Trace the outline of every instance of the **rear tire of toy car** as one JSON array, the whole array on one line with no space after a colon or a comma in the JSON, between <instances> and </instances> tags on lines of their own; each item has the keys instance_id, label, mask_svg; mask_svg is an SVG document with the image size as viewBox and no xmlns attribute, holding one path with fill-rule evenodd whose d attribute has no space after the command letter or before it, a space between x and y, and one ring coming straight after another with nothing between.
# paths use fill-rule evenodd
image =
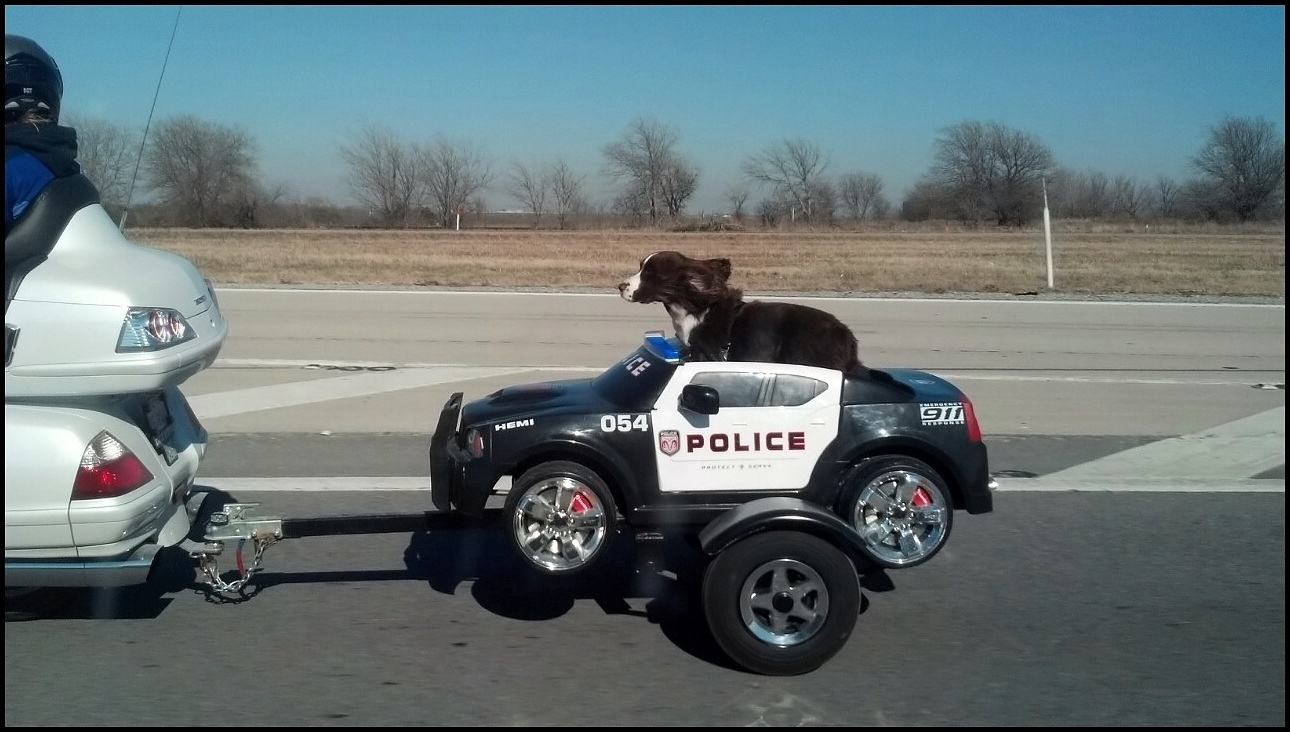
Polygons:
<instances>
[{"instance_id":1,"label":"rear tire of toy car","mask_svg":"<svg viewBox=\"0 0 1290 732\"><path fill-rule=\"evenodd\" d=\"M740 541L719 553L705 570L701 597L708 625L719 646L739 666L765 675L795 675L815 670L842 649L855 626L860 608L860 587L856 570L847 554L822 539L800 532L778 531L758 534Z\"/></svg>"},{"instance_id":2,"label":"rear tire of toy car","mask_svg":"<svg viewBox=\"0 0 1290 732\"><path fill-rule=\"evenodd\" d=\"M874 559L882 566L889 568L905 568L919 565L929 560L943 548L951 532L954 512L952 495L944 478L928 464L908 456L892 455L866 459L848 482L838 506L838 515L860 534ZM891 495L877 496L875 489L889 492L895 482L905 482L912 487L908 492L925 496L928 503L922 506L914 505L915 501L890 501ZM874 505L889 501L888 505Z\"/></svg>"},{"instance_id":3,"label":"rear tire of toy car","mask_svg":"<svg viewBox=\"0 0 1290 732\"><path fill-rule=\"evenodd\" d=\"M526 566L546 576L559 577L583 576L596 566L607 553L617 528L617 510L609 487L595 472L578 463L567 461L552 461L536 465L514 481L505 504L505 526L512 545Z\"/></svg>"}]
</instances>

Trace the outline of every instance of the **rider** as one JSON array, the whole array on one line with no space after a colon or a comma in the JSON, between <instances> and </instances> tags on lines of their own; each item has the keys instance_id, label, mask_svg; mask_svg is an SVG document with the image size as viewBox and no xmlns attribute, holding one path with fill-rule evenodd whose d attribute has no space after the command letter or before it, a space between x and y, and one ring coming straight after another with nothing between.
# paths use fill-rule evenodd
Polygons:
<instances>
[{"instance_id":1,"label":"rider","mask_svg":"<svg viewBox=\"0 0 1290 732\"><path fill-rule=\"evenodd\" d=\"M5 34L5 95L4 100L6 157L5 176L6 199L5 216L6 237L14 224L51 181L78 173L76 133L74 129L58 125L62 88L62 78L56 63L37 43L27 37Z\"/></svg>"}]
</instances>

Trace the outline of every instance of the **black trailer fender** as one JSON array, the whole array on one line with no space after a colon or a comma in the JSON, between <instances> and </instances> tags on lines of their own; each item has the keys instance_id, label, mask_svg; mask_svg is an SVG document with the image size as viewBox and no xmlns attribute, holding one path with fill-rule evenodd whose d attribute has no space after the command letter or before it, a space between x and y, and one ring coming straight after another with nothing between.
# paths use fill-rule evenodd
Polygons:
<instances>
[{"instance_id":1,"label":"black trailer fender","mask_svg":"<svg viewBox=\"0 0 1290 732\"><path fill-rule=\"evenodd\" d=\"M799 531L817 536L835 546L852 558L860 571L881 567L889 568L893 566L872 555L859 535L844 521L834 514L818 506L796 498L784 497L769 497L752 501L735 507L718 516L700 531L698 539L702 551L714 556L744 538L761 532L775 530Z\"/></svg>"}]
</instances>

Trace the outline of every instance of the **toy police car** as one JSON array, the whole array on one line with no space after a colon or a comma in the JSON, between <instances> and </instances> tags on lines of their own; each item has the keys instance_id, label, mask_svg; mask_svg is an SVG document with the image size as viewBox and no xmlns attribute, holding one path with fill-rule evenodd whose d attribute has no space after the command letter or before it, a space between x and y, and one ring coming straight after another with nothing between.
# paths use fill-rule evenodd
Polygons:
<instances>
[{"instance_id":1,"label":"toy police car","mask_svg":"<svg viewBox=\"0 0 1290 732\"><path fill-rule=\"evenodd\" d=\"M479 516L500 477L514 476L504 509L506 529L515 548L535 570L552 575L578 574L595 565L623 524L630 528L703 527L738 505L769 497L793 498L831 512L853 529L867 558L882 568L908 567L927 561L946 544L957 508L973 514L992 510L986 452L970 399L950 383L927 372L906 369L874 370L870 378L853 378L833 370L774 363L684 361L677 341L651 331L640 348L595 378L510 386L463 405L459 392L445 405L431 448L432 496L437 509Z\"/></svg>"}]
</instances>

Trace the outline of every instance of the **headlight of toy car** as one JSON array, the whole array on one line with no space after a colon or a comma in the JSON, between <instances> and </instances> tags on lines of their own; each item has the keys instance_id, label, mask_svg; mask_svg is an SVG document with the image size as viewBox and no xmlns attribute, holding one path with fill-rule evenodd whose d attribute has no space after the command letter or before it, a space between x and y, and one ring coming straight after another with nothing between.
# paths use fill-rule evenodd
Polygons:
<instances>
[{"instance_id":1,"label":"headlight of toy car","mask_svg":"<svg viewBox=\"0 0 1290 732\"><path fill-rule=\"evenodd\" d=\"M120 333L116 349L117 353L128 352L142 352L162 350L192 339L197 335L178 311L165 308L132 308L127 311Z\"/></svg>"},{"instance_id":2,"label":"headlight of toy car","mask_svg":"<svg viewBox=\"0 0 1290 732\"><path fill-rule=\"evenodd\" d=\"M466 440L466 447L472 457L477 458L482 457L484 450L484 439L482 433L476 429L472 429L467 433Z\"/></svg>"}]
</instances>

